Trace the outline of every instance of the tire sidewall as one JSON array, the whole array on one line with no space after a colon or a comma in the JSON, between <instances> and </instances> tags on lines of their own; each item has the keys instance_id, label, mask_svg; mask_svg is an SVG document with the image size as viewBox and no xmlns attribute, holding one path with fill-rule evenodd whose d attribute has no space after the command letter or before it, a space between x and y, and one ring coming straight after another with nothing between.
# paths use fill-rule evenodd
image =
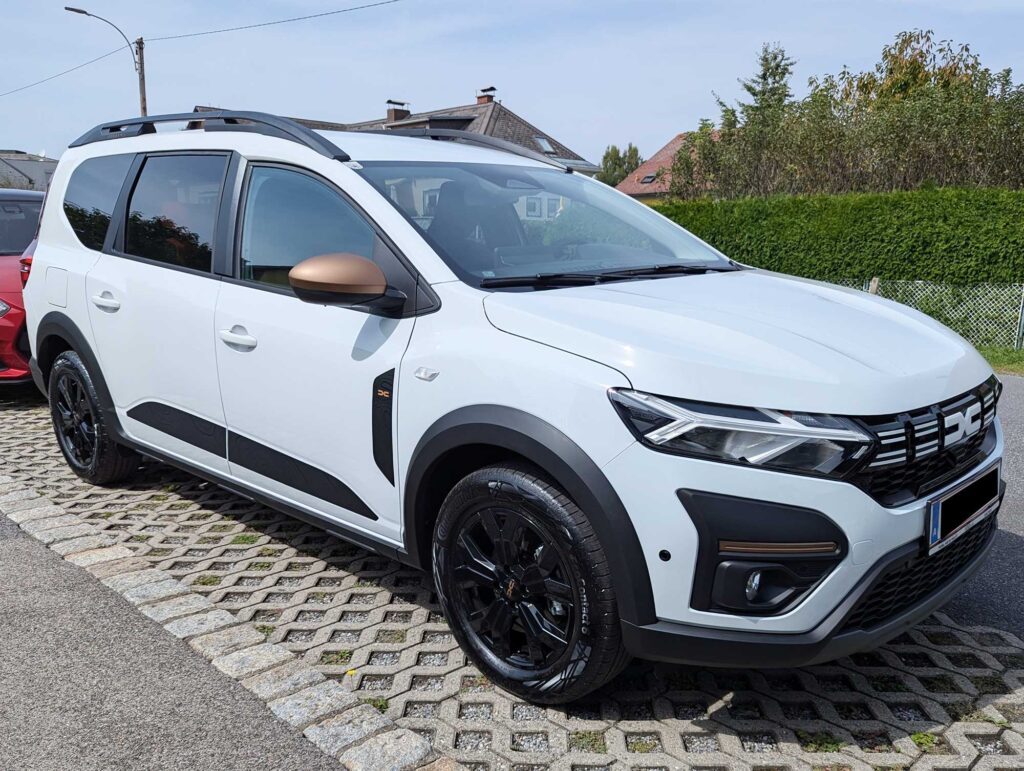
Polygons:
<instances>
[{"instance_id":1,"label":"tire sidewall","mask_svg":"<svg viewBox=\"0 0 1024 771\"><path fill-rule=\"evenodd\" d=\"M594 595L597 585L586 558L572 535L577 525L551 493L528 476L510 469L498 467L474 472L457 485L445 500L436 526L433 547L434 577L440 603L445 614L451 621L453 635L470 658L496 685L536 701L559 702L569 700L579 681L586 678L591 653L609 631L596 628L591 619L591 609L598 598ZM556 541L565 558L565 565L572 578L576 612L567 650L554 662L543 670L518 669L498 659L475 634L463 628L452 595L455 588L450 559L452 548L464 522L482 507L516 508L540 526L544 535Z\"/></svg>"},{"instance_id":2,"label":"tire sidewall","mask_svg":"<svg viewBox=\"0 0 1024 771\"><path fill-rule=\"evenodd\" d=\"M48 395L52 422L60 450L68 466L79 476L89 481L98 481L106 454L117 451L108 436L97 394L91 377L80 357L73 351L65 351L56 358L50 372L48 387ZM55 404L58 396L57 385L60 374L70 373L78 379L82 386L92 412L96 439L96 446L89 466L83 466L68 455L60 439L58 426L59 418Z\"/></svg>"}]
</instances>

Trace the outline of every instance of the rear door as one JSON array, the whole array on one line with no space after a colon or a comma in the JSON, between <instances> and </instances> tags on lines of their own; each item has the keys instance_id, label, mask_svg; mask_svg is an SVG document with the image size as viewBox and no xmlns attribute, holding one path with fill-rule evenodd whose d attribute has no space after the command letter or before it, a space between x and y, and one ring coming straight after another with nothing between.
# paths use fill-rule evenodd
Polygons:
<instances>
[{"instance_id":1,"label":"rear door","mask_svg":"<svg viewBox=\"0 0 1024 771\"><path fill-rule=\"evenodd\" d=\"M125 216L86 278L87 301L97 356L124 430L132 438L194 464L224 474L227 470L224 419L220 398L213 333L215 308L221 282L212 272L218 215L230 153L151 154L137 157L118 206Z\"/></svg>"},{"instance_id":2,"label":"rear door","mask_svg":"<svg viewBox=\"0 0 1024 771\"><path fill-rule=\"evenodd\" d=\"M216 315L216 349L222 396L229 431L228 452L232 476L283 501L381 539L398 543L400 531L391 420L395 392L394 373L406 349L414 323L413 317L387 318L353 309L305 302L297 298L288 285L288 269L310 256L346 252L376 261L392 285L405 292L412 308L417 282L371 222L343 193L325 179L295 167L272 164L251 164L246 175L239 214L236 279L224 279Z\"/></svg>"}]
</instances>

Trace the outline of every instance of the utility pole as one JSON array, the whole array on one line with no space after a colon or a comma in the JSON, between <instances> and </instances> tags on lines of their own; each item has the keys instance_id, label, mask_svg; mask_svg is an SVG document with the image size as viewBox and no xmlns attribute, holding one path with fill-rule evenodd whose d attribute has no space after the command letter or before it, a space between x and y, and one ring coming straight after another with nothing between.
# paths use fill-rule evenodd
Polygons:
<instances>
[{"instance_id":1,"label":"utility pole","mask_svg":"<svg viewBox=\"0 0 1024 771\"><path fill-rule=\"evenodd\" d=\"M144 42L142 37L137 38L133 45L119 27L109 20L80 8L66 6L65 11L94 18L101 21L114 28L124 40L133 60L134 67L137 73L139 84L139 94L140 110L142 117L147 115L147 103L145 83L145 76L143 56Z\"/></svg>"},{"instance_id":2,"label":"utility pole","mask_svg":"<svg viewBox=\"0 0 1024 771\"><path fill-rule=\"evenodd\" d=\"M140 36L135 42L137 54L137 70L139 85L139 90L140 112L141 116L148 116L147 104L145 74L144 51L144 39Z\"/></svg>"}]
</instances>

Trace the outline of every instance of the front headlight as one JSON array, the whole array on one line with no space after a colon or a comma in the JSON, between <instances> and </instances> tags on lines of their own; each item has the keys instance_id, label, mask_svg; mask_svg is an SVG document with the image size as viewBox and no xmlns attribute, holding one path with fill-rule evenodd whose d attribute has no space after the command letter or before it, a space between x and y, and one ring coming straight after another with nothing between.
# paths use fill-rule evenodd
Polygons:
<instances>
[{"instance_id":1,"label":"front headlight","mask_svg":"<svg viewBox=\"0 0 1024 771\"><path fill-rule=\"evenodd\" d=\"M640 441L656 450L709 459L800 473L842 477L858 466L872 444L872 439L849 418L826 415L788 412L685 401L624 389L611 389L608 394L620 415Z\"/></svg>"},{"instance_id":2,"label":"front headlight","mask_svg":"<svg viewBox=\"0 0 1024 771\"><path fill-rule=\"evenodd\" d=\"M10 306L6 303L0 299L0 317L2 317L10 310Z\"/></svg>"}]
</instances>

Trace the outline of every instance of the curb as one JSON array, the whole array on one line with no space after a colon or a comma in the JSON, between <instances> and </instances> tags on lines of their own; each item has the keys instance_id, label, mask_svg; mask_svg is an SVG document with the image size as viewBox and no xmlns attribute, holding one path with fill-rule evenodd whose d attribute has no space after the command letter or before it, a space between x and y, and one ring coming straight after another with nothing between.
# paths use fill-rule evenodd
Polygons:
<instances>
[{"instance_id":1,"label":"curb","mask_svg":"<svg viewBox=\"0 0 1024 771\"><path fill-rule=\"evenodd\" d=\"M267 705L269 710L349 771L410 771L457 771L464 767L435 751L424 737L395 723L334 680L330 680L279 644L268 644L252 622L241 622L231 612L219 608L165 571L156 569L98 528L73 515L10 476L0 474L0 513L66 560L82 568L209 661L219 671L237 681Z\"/></svg>"}]
</instances>

